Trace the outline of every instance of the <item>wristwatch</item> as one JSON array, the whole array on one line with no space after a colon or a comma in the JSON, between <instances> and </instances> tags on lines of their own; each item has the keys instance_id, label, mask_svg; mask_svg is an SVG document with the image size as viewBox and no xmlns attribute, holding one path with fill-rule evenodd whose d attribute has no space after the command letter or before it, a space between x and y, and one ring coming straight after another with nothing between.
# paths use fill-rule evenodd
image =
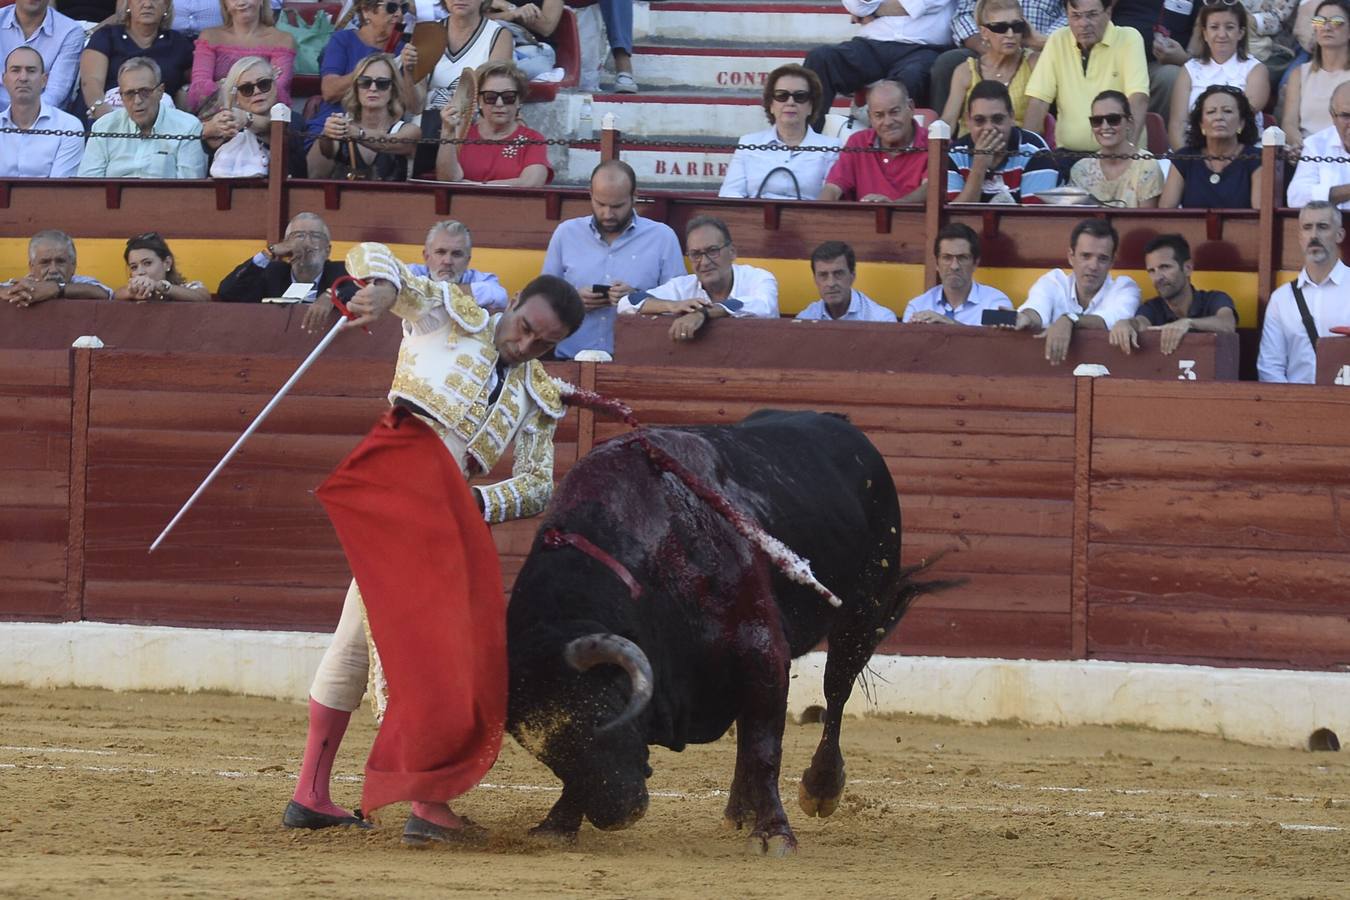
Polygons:
<instances>
[{"instance_id":1,"label":"wristwatch","mask_svg":"<svg viewBox=\"0 0 1350 900\"><path fill-rule=\"evenodd\" d=\"M1073 312L1068 312L1064 314L1065 318L1069 319L1072 323L1076 324L1081 317L1079 313Z\"/></svg>"},{"instance_id":2,"label":"wristwatch","mask_svg":"<svg viewBox=\"0 0 1350 900\"><path fill-rule=\"evenodd\" d=\"M64 280L57 280L58 288L57 298L62 299L66 297L67 282Z\"/></svg>"},{"instance_id":3,"label":"wristwatch","mask_svg":"<svg viewBox=\"0 0 1350 900\"><path fill-rule=\"evenodd\" d=\"M86 113L86 117L92 119L96 110L101 106L105 105L105 100L100 99L87 108Z\"/></svg>"}]
</instances>

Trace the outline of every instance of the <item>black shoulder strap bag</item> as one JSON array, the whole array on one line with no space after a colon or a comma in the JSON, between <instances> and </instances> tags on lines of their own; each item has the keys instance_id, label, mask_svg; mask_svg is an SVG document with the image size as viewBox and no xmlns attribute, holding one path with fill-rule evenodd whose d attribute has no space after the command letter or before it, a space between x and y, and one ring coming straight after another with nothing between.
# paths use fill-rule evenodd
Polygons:
<instances>
[{"instance_id":1,"label":"black shoulder strap bag","mask_svg":"<svg viewBox=\"0 0 1350 900\"><path fill-rule=\"evenodd\" d=\"M1305 328L1312 346L1315 352L1318 342L1318 331L1301 288L1296 279L1291 285L1294 297Z\"/></svg>"}]
</instances>

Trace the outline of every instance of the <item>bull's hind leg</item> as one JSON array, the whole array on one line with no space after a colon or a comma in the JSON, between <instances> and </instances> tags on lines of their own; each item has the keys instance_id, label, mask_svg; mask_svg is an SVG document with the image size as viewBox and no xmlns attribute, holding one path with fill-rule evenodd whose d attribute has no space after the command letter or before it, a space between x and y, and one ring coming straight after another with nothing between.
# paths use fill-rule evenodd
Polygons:
<instances>
[{"instance_id":1,"label":"bull's hind leg","mask_svg":"<svg viewBox=\"0 0 1350 900\"><path fill-rule=\"evenodd\" d=\"M749 848L752 853L784 857L795 851L797 842L788 822L778 789L782 752L782 738L786 717L788 670L786 643L779 638L783 651L781 658L771 652L769 660L760 654L752 666L746 666L746 687L742 714L737 721L737 756L736 769L726 813L728 823L738 827L753 820L754 824L749 836Z\"/></svg>"},{"instance_id":2,"label":"bull's hind leg","mask_svg":"<svg viewBox=\"0 0 1350 900\"><path fill-rule=\"evenodd\" d=\"M826 702L822 736L811 763L803 774L799 789L799 805L808 815L826 817L836 811L846 783L844 762L840 748L842 715L856 679L868 662L876 647L896 623L908 601L908 595L901 597L894 573L888 568L879 579L881 586L865 602L853 608L854 613L831 630L823 685Z\"/></svg>"}]
</instances>

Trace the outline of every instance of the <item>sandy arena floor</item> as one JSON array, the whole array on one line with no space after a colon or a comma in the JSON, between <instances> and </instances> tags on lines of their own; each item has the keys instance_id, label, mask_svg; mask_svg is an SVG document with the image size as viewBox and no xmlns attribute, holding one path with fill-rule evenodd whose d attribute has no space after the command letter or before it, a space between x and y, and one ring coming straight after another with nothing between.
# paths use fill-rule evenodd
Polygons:
<instances>
[{"instance_id":1,"label":"sandy arena floor","mask_svg":"<svg viewBox=\"0 0 1350 900\"><path fill-rule=\"evenodd\" d=\"M1350 754L1255 749L1208 738L1093 728L968 727L915 719L847 720L844 746L851 779L839 811L829 820L810 819L795 808L796 782L820 734L818 725L790 725L785 740L784 793L802 848L793 860L748 858L743 839L719 828L733 757L732 742L653 754L653 800L648 817L626 833L601 833L586 825L573 849L534 845L523 832L546 812L557 791L553 776L509 741L490 778L458 807L494 831L488 851L412 851L399 846L403 810L394 809L378 832L288 833L278 825L303 741L304 707L259 699L0 688L0 897L318 897L428 895L538 897L1066 897L1169 896L1350 897ZM342 749L336 798L354 803L372 728L363 710Z\"/></svg>"}]
</instances>

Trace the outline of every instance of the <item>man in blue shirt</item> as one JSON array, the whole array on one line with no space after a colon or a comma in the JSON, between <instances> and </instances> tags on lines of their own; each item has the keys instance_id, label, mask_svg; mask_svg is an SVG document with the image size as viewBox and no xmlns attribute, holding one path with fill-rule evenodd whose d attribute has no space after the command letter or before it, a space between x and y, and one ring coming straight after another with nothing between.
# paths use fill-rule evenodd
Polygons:
<instances>
[{"instance_id":1,"label":"man in blue shirt","mask_svg":"<svg viewBox=\"0 0 1350 900\"><path fill-rule=\"evenodd\" d=\"M0 57L7 57L17 47L27 45L41 53L48 78L42 97L43 102L60 109L72 95L79 73L79 62L85 39L83 28L77 22L51 8L50 0L17 0L13 5L0 10ZM11 103L7 90L0 88L0 109Z\"/></svg>"},{"instance_id":2,"label":"man in blue shirt","mask_svg":"<svg viewBox=\"0 0 1350 900\"><path fill-rule=\"evenodd\" d=\"M963 223L951 223L939 230L933 248L941 283L908 302L901 322L912 323L981 326L984 311L996 309L1009 310L1013 308L1011 300L1002 292L974 280L980 256L980 240L974 230Z\"/></svg>"},{"instance_id":3,"label":"man in blue shirt","mask_svg":"<svg viewBox=\"0 0 1350 900\"><path fill-rule=\"evenodd\" d=\"M635 211L636 175L630 166L618 160L604 161L591 173L590 192L593 216L573 218L558 225L548 245L542 274L559 276L577 288L587 311L582 327L556 347L556 356L567 359L584 350L599 351L612 356L614 344L613 332L617 301L635 291L647 291L686 272L678 238L669 226L640 217Z\"/></svg>"},{"instance_id":4,"label":"man in blue shirt","mask_svg":"<svg viewBox=\"0 0 1350 900\"><path fill-rule=\"evenodd\" d=\"M426 236L423 251L424 264L410 264L409 269L413 274L429 278L434 281L460 284L470 291L478 305L492 312L504 312L508 305L508 294L497 275L469 268L472 254L472 236L467 226L456 220L445 220L432 225Z\"/></svg>"},{"instance_id":5,"label":"man in blue shirt","mask_svg":"<svg viewBox=\"0 0 1350 900\"><path fill-rule=\"evenodd\" d=\"M856 277L856 253L850 245L839 241L828 241L818 246L811 255L812 274L820 297L795 316L797 320L838 321L898 322L895 313L852 287Z\"/></svg>"}]
</instances>

